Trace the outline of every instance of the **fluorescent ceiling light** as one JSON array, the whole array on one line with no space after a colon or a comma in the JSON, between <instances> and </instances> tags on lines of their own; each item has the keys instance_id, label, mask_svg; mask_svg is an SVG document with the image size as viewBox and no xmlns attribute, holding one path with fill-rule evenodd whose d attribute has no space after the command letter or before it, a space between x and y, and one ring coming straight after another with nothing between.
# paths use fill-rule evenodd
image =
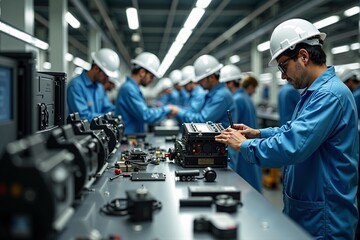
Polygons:
<instances>
[{"instance_id":1,"label":"fluorescent ceiling light","mask_svg":"<svg viewBox=\"0 0 360 240\"><path fill-rule=\"evenodd\" d=\"M82 69L89 70L91 68L91 64L78 57L75 57L73 61L74 64L78 66L84 68Z\"/></svg>"},{"instance_id":2,"label":"fluorescent ceiling light","mask_svg":"<svg viewBox=\"0 0 360 240\"><path fill-rule=\"evenodd\" d=\"M129 28L133 30L135 30L139 28L139 26L138 13L136 8L127 8L126 11L127 19Z\"/></svg>"},{"instance_id":3,"label":"fluorescent ceiling light","mask_svg":"<svg viewBox=\"0 0 360 240\"><path fill-rule=\"evenodd\" d=\"M269 49L270 47L270 41L265 41L267 42L264 42L260 44L257 46L257 50L260 52L263 52Z\"/></svg>"},{"instance_id":4,"label":"fluorescent ceiling light","mask_svg":"<svg viewBox=\"0 0 360 240\"><path fill-rule=\"evenodd\" d=\"M360 43L354 43L350 45L350 49L352 50L356 50L360 49Z\"/></svg>"},{"instance_id":5,"label":"fluorescent ceiling light","mask_svg":"<svg viewBox=\"0 0 360 240\"><path fill-rule=\"evenodd\" d=\"M205 9L205 8L209 7L208 6L211 2L211 0L197 0L196 5L196 7Z\"/></svg>"},{"instance_id":6,"label":"fluorescent ceiling light","mask_svg":"<svg viewBox=\"0 0 360 240\"><path fill-rule=\"evenodd\" d=\"M169 55L172 55L177 56L178 54L181 50L183 46L183 44L179 42L175 41L171 46L168 52Z\"/></svg>"},{"instance_id":7,"label":"fluorescent ceiling light","mask_svg":"<svg viewBox=\"0 0 360 240\"><path fill-rule=\"evenodd\" d=\"M318 29L320 29L333 24L339 21L341 17L334 15L314 23L312 24Z\"/></svg>"},{"instance_id":8,"label":"fluorescent ceiling light","mask_svg":"<svg viewBox=\"0 0 360 240\"><path fill-rule=\"evenodd\" d=\"M135 52L137 55L143 52L143 48L139 47L136 47L135 50Z\"/></svg>"},{"instance_id":9,"label":"fluorescent ceiling light","mask_svg":"<svg viewBox=\"0 0 360 240\"><path fill-rule=\"evenodd\" d=\"M337 65L333 67L335 67L335 71L337 71L337 72L342 69L360 69L360 63L356 63L358 62L354 63L347 64L341 65Z\"/></svg>"},{"instance_id":10,"label":"fluorescent ceiling light","mask_svg":"<svg viewBox=\"0 0 360 240\"><path fill-rule=\"evenodd\" d=\"M335 47L331 49L332 54L337 54L349 51L350 49L349 45L342 45L344 46Z\"/></svg>"},{"instance_id":11,"label":"fluorescent ceiling light","mask_svg":"<svg viewBox=\"0 0 360 240\"><path fill-rule=\"evenodd\" d=\"M43 68L49 70L51 69L51 63L49 62L44 62L43 64Z\"/></svg>"},{"instance_id":12,"label":"fluorescent ceiling light","mask_svg":"<svg viewBox=\"0 0 360 240\"><path fill-rule=\"evenodd\" d=\"M139 42L141 38L140 39L140 34L138 33L133 33L131 37L132 41L135 42Z\"/></svg>"},{"instance_id":13,"label":"fluorescent ceiling light","mask_svg":"<svg viewBox=\"0 0 360 240\"><path fill-rule=\"evenodd\" d=\"M240 61L240 56L238 55L234 55L230 57L229 60L232 64L234 64Z\"/></svg>"},{"instance_id":14,"label":"fluorescent ceiling light","mask_svg":"<svg viewBox=\"0 0 360 240\"><path fill-rule=\"evenodd\" d=\"M1 21L0 22L0 31L1 31L13 37L30 44L36 47L41 49L46 50L49 48L49 44L32 36L29 34L19 30Z\"/></svg>"},{"instance_id":15,"label":"fluorescent ceiling light","mask_svg":"<svg viewBox=\"0 0 360 240\"><path fill-rule=\"evenodd\" d=\"M69 12L66 12L65 17L66 22L72 27L76 29L80 27L81 25L79 21Z\"/></svg>"},{"instance_id":16,"label":"fluorescent ceiling light","mask_svg":"<svg viewBox=\"0 0 360 240\"><path fill-rule=\"evenodd\" d=\"M175 40L176 41L181 43L184 44L188 39L192 33L192 30L190 30L186 28L182 28L179 32Z\"/></svg>"},{"instance_id":17,"label":"fluorescent ceiling light","mask_svg":"<svg viewBox=\"0 0 360 240\"><path fill-rule=\"evenodd\" d=\"M73 60L74 56L72 54L68 53L66 53L65 56L65 60L69 62L71 62Z\"/></svg>"},{"instance_id":18,"label":"fluorescent ceiling light","mask_svg":"<svg viewBox=\"0 0 360 240\"><path fill-rule=\"evenodd\" d=\"M344 15L347 17L349 17L359 13L360 11L360 7L358 6L354 6L356 7L353 7L344 11Z\"/></svg>"},{"instance_id":19,"label":"fluorescent ceiling light","mask_svg":"<svg viewBox=\"0 0 360 240\"><path fill-rule=\"evenodd\" d=\"M184 27L190 29L194 29L198 23L205 12L205 10L200 8L193 8L185 23L184 22Z\"/></svg>"},{"instance_id":20,"label":"fluorescent ceiling light","mask_svg":"<svg viewBox=\"0 0 360 240\"><path fill-rule=\"evenodd\" d=\"M158 72L160 76L163 76L167 70L173 62L176 56L169 54L169 51L164 58L158 70Z\"/></svg>"}]
</instances>

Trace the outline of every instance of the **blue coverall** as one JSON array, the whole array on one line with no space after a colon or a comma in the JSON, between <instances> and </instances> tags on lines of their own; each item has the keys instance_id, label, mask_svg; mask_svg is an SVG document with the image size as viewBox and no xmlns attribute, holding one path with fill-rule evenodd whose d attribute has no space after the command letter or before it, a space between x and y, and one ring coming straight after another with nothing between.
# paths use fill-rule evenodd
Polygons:
<instances>
[{"instance_id":1,"label":"blue coverall","mask_svg":"<svg viewBox=\"0 0 360 240\"><path fill-rule=\"evenodd\" d=\"M358 214L356 194L358 185L358 159L359 152L358 125L358 117L354 98L349 89L336 77L334 67L330 67L317 78L301 95L301 99L295 110L291 121L279 128L266 128L260 130L261 138L244 141L240 146L240 152L247 161L266 167L279 167L284 166L283 178L284 212L303 227L317 239L354 239L355 230L358 220Z\"/></svg>"},{"instance_id":2,"label":"blue coverall","mask_svg":"<svg viewBox=\"0 0 360 240\"><path fill-rule=\"evenodd\" d=\"M235 171L245 180L253 187L258 191L262 193L262 175L261 168L256 164L250 163L244 159L242 155L235 151L235 155L229 148L229 152L232 157L231 162L235 161L233 170ZM237 111L237 118L236 122L242 123L248 126L253 128L257 128L257 120L255 107L250 97L246 92L245 89L241 88L234 92L233 95Z\"/></svg>"},{"instance_id":3,"label":"blue coverall","mask_svg":"<svg viewBox=\"0 0 360 240\"><path fill-rule=\"evenodd\" d=\"M114 106L109 100L106 94L102 84L97 82L93 83L87 75L87 71L84 70L81 75L77 76L70 81L67 87L67 99L68 109L69 113L79 112L81 119L88 119L89 123L95 117L101 115L114 111Z\"/></svg>"},{"instance_id":4,"label":"blue coverall","mask_svg":"<svg viewBox=\"0 0 360 240\"><path fill-rule=\"evenodd\" d=\"M170 113L170 109L166 106L157 108L149 108L140 90L139 86L133 78L127 77L125 83L121 87L118 93L116 104L115 115L121 115L124 122L125 129L124 132L125 134L134 133L144 133L144 123L153 123L159 121L163 119Z\"/></svg>"},{"instance_id":5,"label":"blue coverall","mask_svg":"<svg viewBox=\"0 0 360 240\"><path fill-rule=\"evenodd\" d=\"M296 106L300 99L300 95L299 91L292 86L291 83L287 83L280 88L278 96L278 110L280 119L279 120L280 126L284 125L287 121L291 120L292 115Z\"/></svg>"},{"instance_id":6,"label":"blue coverall","mask_svg":"<svg viewBox=\"0 0 360 240\"><path fill-rule=\"evenodd\" d=\"M186 123L192 122L197 123L202 123L206 122L211 121L215 123L222 123L223 128L227 128L229 126L229 122L227 114L227 110L230 110L233 116L236 116L236 111L234 101L230 92L224 84L225 83L219 83L208 92L205 97L205 101L202 107L200 112L194 112L190 110L182 109L181 108L177 115L181 122Z\"/></svg>"}]
</instances>

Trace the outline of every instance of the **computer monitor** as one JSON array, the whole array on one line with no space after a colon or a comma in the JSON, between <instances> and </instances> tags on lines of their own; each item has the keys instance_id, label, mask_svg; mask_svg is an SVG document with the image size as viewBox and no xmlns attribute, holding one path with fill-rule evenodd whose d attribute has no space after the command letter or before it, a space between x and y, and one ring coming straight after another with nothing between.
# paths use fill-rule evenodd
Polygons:
<instances>
[{"instance_id":1,"label":"computer monitor","mask_svg":"<svg viewBox=\"0 0 360 240\"><path fill-rule=\"evenodd\" d=\"M17 139L17 121L18 121L16 109L17 103L17 93L16 89L17 85L17 62L12 59L0 56L0 131L1 135L0 140L0 157L2 154L3 150L8 143Z\"/></svg>"}]
</instances>

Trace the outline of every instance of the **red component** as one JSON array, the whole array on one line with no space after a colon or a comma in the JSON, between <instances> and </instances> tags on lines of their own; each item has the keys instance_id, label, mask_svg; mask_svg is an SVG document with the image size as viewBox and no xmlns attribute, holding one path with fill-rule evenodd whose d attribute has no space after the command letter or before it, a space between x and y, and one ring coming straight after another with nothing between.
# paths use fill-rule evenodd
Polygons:
<instances>
[{"instance_id":1,"label":"red component","mask_svg":"<svg viewBox=\"0 0 360 240\"><path fill-rule=\"evenodd\" d=\"M122 173L122 170L120 169L115 169L115 174L118 175Z\"/></svg>"},{"instance_id":2,"label":"red component","mask_svg":"<svg viewBox=\"0 0 360 240\"><path fill-rule=\"evenodd\" d=\"M6 193L6 185L2 183L0 185L0 195L5 195Z\"/></svg>"}]
</instances>

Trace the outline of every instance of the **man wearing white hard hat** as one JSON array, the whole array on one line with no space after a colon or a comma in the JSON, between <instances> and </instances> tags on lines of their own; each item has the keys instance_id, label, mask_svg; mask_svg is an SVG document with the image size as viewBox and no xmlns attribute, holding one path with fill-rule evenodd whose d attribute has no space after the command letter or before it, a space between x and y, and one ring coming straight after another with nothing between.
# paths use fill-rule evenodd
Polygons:
<instances>
[{"instance_id":1,"label":"man wearing white hard hat","mask_svg":"<svg viewBox=\"0 0 360 240\"><path fill-rule=\"evenodd\" d=\"M339 77L344 83L352 92L357 106L358 116L359 118L360 116L360 78L359 80L355 71L350 69L344 69L339 75Z\"/></svg>"},{"instance_id":2,"label":"man wearing white hard hat","mask_svg":"<svg viewBox=\"0 0 360 240\"><path fill-rule=\"evenodd\" d=\"M173 70L169 75L169 78L173 81L175 92L174 90L173 94L178 94L178 102L176 105L185 107L188 106L189 106L189 98L190 96L188 92L181 86L180 87L180 83L182 79L182 71L178 69L175 69L177 70Z\"/></svg>"},{"instance_id":3,"label":"man wearing white hard hat","mask_svg":"<svg viewBox=\"0 0 360 240\"><path fill-rule=\"evenodd\" d=\"M147 52L143 52L134 59L132 60L133 66L131 76L126 78L126 82L120 88L116 102L115 115L121 115L123 119L125 128L124 134L143 133L145 130L145 123L154 123L162 120L168 116L174 107L173 105L167 105L162 107L154 108L148 107L139 87L140 85L145 87L153 81L155 77L159 78L158 70L160 63L158 57L151 53Z\"/></svg>"},{"instance_id":4,"label":"man wearing white hard hat","mask_svg":"<svg viewBox=\"0 0 360 240\"><path fill-rule=\"evenodd\" d=\"M220 72L220 82L225 83L229 90L232 92L237 112L237 121L245 124L250 127L257 128L257 119L255 107L252 101L245 88L241 87L242 78L245 78L245 85L248 89L252 88L251 92L255 91L257 84L257 80L253 77L248 74L244 75L238 67L234 65L230 64L223 67ZM262 191L262 170L258 165L250 163L243 158L241 154L238 154L238 152L231 148L229 148L230 161L229 166L231 168L241 176L245 180L258 191L261 193Z\"/></svg>"},{"instance_id":5,"label":"man wearing white hard hat","mask_svg":"<svg viewBox=\"0 0 360 240\"><path fill-rule=\"evenodd\" d=\"M194 82L198 82L205 90L209 90L205 97L204 105L202 107L200 112L195 112L183 108L177 110L177 114L176 117L182 122L197 122L201 123L209 121L216 123L221 123L225 127L229 127L229 119L227 114L227 110L229 110L233 116L236 116L235 105L231 94L224 84L219 82L220 69L223 67L216 58L210 55L202 55L194 62L195 76Z\"/></svg>"},{"instance_id":6,"label":"man wearing white hard hat","mask_svg":"<svg viewBox=\"0 0 360 240\"><path fill-rule=\"evenodd\" d=\"M169 104L176 104L176 100L174 99L172 99L172 95L171 94L173 91L173 85L172 81L168 78L163 78L161 79L160 79L155 88L156 88L158 92L158 96L153 102L154 105L157 106L163 106Z\"/></svg>"},{"instance_id":7,"label":"man wearing white hard hat","mask_svg":"<svg viewBox=\"0 0 360 240\"><path fill-rule=\"evenodd\" d=\"M182 78L179 84L183 89L189 93L189 98L186 105L184 103L184 109L186 109L195 112L200 112L204 104L205 98L207 91L206 91L198 84L194 82L195 80L195 71L194 67L189 65L190 66L185 66L181 71L182 75Z\"/></svg>"},{"instance_id":8,"label":"man wearing white hard hat","mask_svg":"<svg viewBox=\"0 0 360 240\"><path fill-rule=\"evenodd\" d=\"M283 78L288 80L296 89L305 89L290 121L280 127L260 129L254 129L242 124L235 124L234 129L228 128L219 135L215 137L216 141L222 142L239 151L247 161L265 167L283 167L283 174L284 212L317 239L354 239L356 226L358 221L358 213L356 195L358 183L359 138L357 129L358 119L355 101L350 91L335 74L334 66L327 67L325 53L322 48L326 34L322 33L311 23L302 19L290 19L277 26L273 32L270 41L271 60L269 66L278 66Z\"/></svg>"},{"instance_id":9,"label":"man wearing white hard hat","mask_svg":"<svg viewBox=\"0 0 360 240\"><path fill-rule=\"evenodd\" d=\"M118 55L112 50L107 48L104 48L92 53L93 62L90 70L84 70L81 75L77 76L68 83L67 90L67 101L69 113L78 112L82 119L86 119L90 122L95 116L103 115L108 112L114 111L114 105L110 103L110 102L106 95L103 85L110 77L114 78L118 77L119 73L118 71L120 63Z\"/></svg>"}]
</instances>

